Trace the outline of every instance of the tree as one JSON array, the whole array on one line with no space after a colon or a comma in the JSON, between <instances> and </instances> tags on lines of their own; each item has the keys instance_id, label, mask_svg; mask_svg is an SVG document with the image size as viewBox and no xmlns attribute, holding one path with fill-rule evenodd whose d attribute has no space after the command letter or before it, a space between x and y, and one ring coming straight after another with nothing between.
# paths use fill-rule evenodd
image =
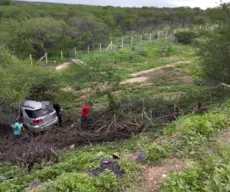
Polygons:
<instances>
[{"instance_id":1,"label":"tree","mask_svg":"<svg viewBox=\"0 0 230 192\"><path fill-rule=\"evenodd\" d=\"M23 56L28 56L29 54L33 54L33 56L37 57L37 58L42 56L46 53L48 53L55 48L62 37L64 37L64 29L66 25L64 21L58 21L52 18L37 18L29 20L22 27L22 29L19 29L18 34L16 41L16 48L17 52Z\"/></svg>"},{"instance_id":2,"label":"tree","mask_svg":"<svg viewBox=\"0 0 230 192\"><path fill-rule=\"evenodd\" d=\"M198 25L202 25L206 24L207 21L205 17L201 16L195 16L193 19L193 24Z\"/></svg>"},{"instance_id":3,"label":"tree","mask_svg":"<svg viewBox=\"0 0 230 192\"><path fill-rule=\"evenodd\" d=\"M214 29L213 33L207 31L203 33L204 37L204 41L199 46L198 55L201 62L201 66L204 77L217 80L217 81L224 82L230 84L230 28L230 4L224 4L219 7L214 9L213 11L219 14L212 14L212 21L222 25L217 25L217 29Z\"/></svg>"},{"instance_id":4,"label":"tree","mask_svg":"<svg viewBox=\"0 0 230 192\"><path fill-rule=\"evenodd\" d=\"M1 0L0 3L0 5L10 5L11 4L11 0Z\"/></svg>"},{"instance_id":5,"label":"tree","mask_svg":"<svg viewBox=\"0 0 230 192\"><path fill-rule=\"evenodd\" d=\"M191 44L193 40L197 37L196 33L192 31L184 31L180 32L177 32L175 35L176 39L177 37L178 42L185 44Z\"/></svg>"}]
</instances>

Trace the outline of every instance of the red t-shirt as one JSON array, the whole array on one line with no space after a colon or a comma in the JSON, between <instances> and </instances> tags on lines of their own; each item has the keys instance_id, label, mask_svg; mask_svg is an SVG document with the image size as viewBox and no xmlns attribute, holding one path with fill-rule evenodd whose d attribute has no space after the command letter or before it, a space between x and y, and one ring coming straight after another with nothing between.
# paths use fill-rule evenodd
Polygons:
<instances>
[{"instance_id":1,"label":"red t-shirt","mask_svg":"<svg viewBox=\"0 0 230 192\"><path fill-rule=\"evenodd\" d=\"M88 117L89 113L89 112L91 109L91 107L89 106L85 106L82 108L82 112L81 116L86 117Z\"/></svg>"}]
</instances>

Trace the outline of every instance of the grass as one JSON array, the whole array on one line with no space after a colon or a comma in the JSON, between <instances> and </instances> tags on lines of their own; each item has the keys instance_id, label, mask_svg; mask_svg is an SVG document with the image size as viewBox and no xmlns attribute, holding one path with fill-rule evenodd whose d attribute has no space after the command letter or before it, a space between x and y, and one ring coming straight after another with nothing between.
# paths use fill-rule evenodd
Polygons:
<instances>
[{"instance_id":1,"label":"grass","mask_svg":"<svg viewBox=\"0 0 230 192\"><path fill-rule=\"evenodd\" d=\"M229 165L228 160L229 149L220 148L221 153L206 153L207 146L215 147L213 143L213 139L216 134L222 130L228 127L228 117L229 111L227 106L223 111L215 110L203 115L195 115L190 113L182 117L171 125L149 123L145 125L149 132L134 136L131 139L117 142L104 143L93 146L82 147L69 152L62 152L59 163L52 166L36 167L30 175L23 175L23 171L17 166L13 166L9 164L4 164L0 169L1 174L0 179L3 180L11 176L15 178L6 182L0 182L0 191L32 191L36 189L41 192L44 191L102 191L123 191L128 188L132 188L136 182L140 182L143 169L135 162L123 157L117 161L121 168L127 174L122 178L117 178L112 172L106 172L95 178L90 177L87 173L91 170L98 167L101 159L105 157L109 157L116 152L122 156L136 152L144 152L147 158L141 163L150 166L159 165L163 159L174 157L188 160L194 163L194 167L191 167L181 174L172 174L167 180L163 181L163 191L203 191L209 189L213 189L217 190L221 189L223 183L227 186ZM168 45L168 57L161 59L161 53L163 40L147 43L143 43L136 45L134 51L127 47L116 51L109 51L105 53L85 54L79 55L81 60L87 63L91 70L85 69L77 65L71 65L68 69L58 72L51 73L55 78L56 85L55 100L61 104L66 111L80 108L83 100L79 98L82 94L80 90L87 88L94 83L103 84L108 82L114 85L116 81L127 79L131 73L145 70L181 61L188 60L192 62L188 64L181 64L172 69L164 69L162 74L155 73L150 75L149 81L150 85L143 84L139 85L127 85L117 86L97 92L93 88L91 99L96 103L107 105L108 100L105 94L107 91L120 92L115 96L117 101L124 105L130 100L134 109L139 109L145 100L147 114L151 110L164 110L164 107L171 107L176 104L186 111L191 111L195 104L200 99L210 104L209 87L199 87L191 83L182 83L179 77L184 76L191 78L195 78L199 77L199 72L197 72L197 62L193 58L194 49L192 47L175 44ZM64 92L59 89L65 87L70 87L74 88L75 92ZM38 186L31 185L34 180L38 180L42 183ZM211 159L209 163L205 158L200 158L204 152L207 159ZM163 125L163 131L159 131L158 126L162 129ZM222 174L225 180L222 183ZM205 171L208 175L203 174Z\"/></svg>"},{"instance_id":2,"label":"grass","mask_svg":"<svg viewBox=\"0 0 230 192\"><path fill-rule=\"evenodd\" d=\"M170 43L166 45L168 52L166 57L162 58L161 52L165 40L161 38L161 40L149 42L144 42L136 45L133 51L130 47L126 47L116 50L110 50L106 52L98 53L93 53L87 54L79 52L77 57L86 63L87 63L88 67L92 67L94 72L90 74L88 71L77 65L72 65L69 69L59 72L55 72L58 79L58 87L71 87L77 91L82 89L87 88L93 83L98 82L110 82L113 84L117 81L121 81L129 78L130 74L132 73L150 69L161 66L173 63L180 61L186 61L188 60L193 61L193 57L194 51L191 46L186 46L178 44ZM175 84L174 88L169 78L165 80L160 76L158 81L152 90L157 90L152 94L156 94L160 91L162 94L170 92L181 92L180 88L176 88L177 82L173 83ZM58 102L65 106L69 106L82 94L75 93L71 93L74 100L64 101L66 100L61 99L66 97L58 97ZM105 102L106 100L101 93L99 95L93 93L91 99L96 102ZM122 91L121 95L130 94L128 87L132 85L127 85L120 88L113 88L114 91L118 90ZM149 87L143 88L139 88L134 86L132 92L138 94L138 90L143 91L151 92ZM162 88L159 87L163 87L165 83L170 85L170 89ZM82 99L78 99L77 102L82 102ZM182 66L182 67L183 71L187 70ZM100 73L104 70L104 74ZM111 74L107 73L111 70ZM172 71L168 72L172 74ZM92 92L96 92L93 89Z\"/></svg>"}]
</instances>

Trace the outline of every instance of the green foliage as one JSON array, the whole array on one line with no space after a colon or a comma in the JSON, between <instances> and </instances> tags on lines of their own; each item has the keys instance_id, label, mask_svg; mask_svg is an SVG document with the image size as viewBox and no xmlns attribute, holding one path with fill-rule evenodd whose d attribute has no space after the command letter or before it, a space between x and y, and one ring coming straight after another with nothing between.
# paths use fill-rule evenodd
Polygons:
<instances>
[{"instance_id":1,"label":"green foliage","mask_svg":"<svg viewBox=\"0 0 230 192\"><path fill-rule=\"evenodd\" d=\"M167 152L166 148L163 146L158 145L154 144L150 144L152 145L146 145L146 149L148 152L147 157L147 161L150 163L156 163L157 161L166 157L168 153Z\"/></svg>"},{"instance_id":2,"label":"green foliage","mask_svg":"<svg viewBox=\"0 0 230 192\"><path fill-rule=\"evenodd\" d=\"M175 123L174 128L175 126L175 131L187 136L203 135L207 137L208 137L217 132L227 127L228 126L228 122L226 116L218 113L212 112L213 113L209 113L199 116L193 115L188 117L184 116L186 117L181 118Z\"/></svg>"},{"instance_id":3,"label":"green foliage","mask_svg":"<svg viewBox=\"0 0 230 192\"><path fill-rule=\"evenodd\" d=\"M163 186L162 192L173 191L209 191L229 191L230 187L229 182L230 182L229 173L230 175L230 170L229 157L223 159L217 156L207 155L203 156L205 157L201 157L201 160L198 165L195 166L187 170L180 174L176 173L171 175L164 183L164 188Z\"/></svg>"},{"instance_id":4,"label":"green foliage","mask_svg":"<svg viewBox=\"0 0 230 192\"><path fill-rule=\"evenodd\" d=\"M152 24L156 30L161 29L163 25L170 23L170 27L175 28L183 25L188 25L193 22L195 17L203 16L205 11L188 8L183 9L179 8L172 9L160 8L131 8L105 7L61 5L38 3L21 3L15 2L10 4L10 0L1 0L0 5L5 4L9 4L8 6L0 6L0 27L5 29L0 32L0 42L4 42L7 46L19 56L23 58L27 57L30 54L37 58L43 56L44 52L48 52L50 56L60 56L60 51L63 50L65 56L73 57L73 48L76 47L77 51L82 50L86 51L89 45L91 50L97 48L101 42L104 47L109 41L112 36L119 37L125 34L133 32L136 33L147 33L152 32Z\"/></svg>"},{"instance_id":5,"label":"green foliage","mask_svg":"<svg viewBox=\"0 0 230 192\"><path fill-rule=\"evenodd\" d=\"M192 39L193 41L197 36L195 32L191 31L180 31L182 32L177 32L175 35L178 41L179 42L185 44L190 44L192 43Z\"/></svg>"},{"instance_id":6,"label":"green foliage","mask_svg":"<svg viewBox=\"0 0 230 192\"><path fill-rule=\"evenodd\" d=\"M11 0L1 0L0 3L0 5L10 5L11 4Z\"/></svg>"},{"instance_id":7,"label":"green foliage","mask_svg":"<svg viewBox=\"0 0 230 192\"><path fill-rule=\"evenodd\" d=\"M19 55L25 57L32 53L35 58L37 58L42 56L46 53L48 53L52 50L54 50L58 40L62 39L64 35L65 22L61 21L58 21L52 18L46 17L48 18L36 18L28 20L18 31L18 36L16 40L15 47L16 50Z\"/></svg>"},{"instance_id":8,"label":"green foliage","mask_svg":"<svg viewBox=\"0 0 230 192\"><path fill-rule=\"evenodd\" d=\"M67 191L65 190L71 191L94 192L99 191L101 192L109 190L110 192L114 191L118 188L117 183L118 185L117 179L115 175L109 171L105 171L105 172L99 175L98 177L94 178L89 177L87 174L73 173L64 174L60 176L57 180L49 184L51 185L46 188L46 191L52 191L56 192L61 191Z\"/></svg>"},{"instance_id":9,"label":"green foliage","mask_svg":"<svg viewBox=\"0 0 230 192\"><path fill-rule=\"evenodd\" d=\"M194 16L193 23L193 24L198 25L203 25L207 23L207 19L205 17L201 16L196 16L195 18Z\"/></svg>"},{"instance_id":10,"label":"green foliage","mask_svg":"<svg viewBox=\"0 0 230 192\"><path fill-rule=\"evenodd\" d=\"M197 54L201 62L200 63L204 78L213 79L220 82L230 83L230 78L229 74L230 70L229 63L229 42L230 34L229 29L230 29L229 25L230 21L230 4L227 3L208 11L209 16L212 23L216 25L212 32L210 31L206 31L202 34L203 40L198 47L199 48Z\"/></svg>"},{"instance_id":11,"label":"green foliage","mask_svg":"<svg viewBox=\"0 0 230 192\"><path fill-rule=\"evenodd\" d=\"M52 79L52 72L49 70L43 69L38 66L32 66L29 64L25 62L20 61L11 55L8 50L3 47L0 47L1 51L0 57L1 63L0 68L1 82L0 87L1 97L3 98L4 102L9 104L10 103L21 102L28 94L29 90L32 85L33 84L37 84L44 79Z\"/></svg>"}]
</instances>

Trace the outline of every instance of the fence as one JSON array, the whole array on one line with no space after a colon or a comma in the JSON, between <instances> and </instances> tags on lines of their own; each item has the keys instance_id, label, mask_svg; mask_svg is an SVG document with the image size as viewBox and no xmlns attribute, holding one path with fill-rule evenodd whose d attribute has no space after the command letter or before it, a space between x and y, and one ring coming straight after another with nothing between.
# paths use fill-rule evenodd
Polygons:
<instances>
[{"instance_id":1,"label":"fence","mask_svg":"<svg viewBox=\"0 0 230 192\"><path fill-rule=\"evenodd\" d=\"M87 47L87 50L79 50L79 52L87 54L94 53L99 53L104 51L113 50L118 48L122 48L126 46L128 46L132 47L138 43L147 42L149 42L163 38L172 37L174 36L176 32L181 31L189 31L189 30L193 31L197 31L205 29L209 29L213 30L216 26L211 25L208 25L204 26L194 26L193 28L189 28L171 29L159 31L154 31L151 33L136 34L127 36L113 41L110 41L109 45L103 47L102 43L99 44L97 49L92 49L91 45ZM68 57L76 57L78 56L78 52L75 46L73 49L69 49L69 53ZM50 62L49 61L47 52L46 54L42 57L41 57L40 61L45 60L46 63ZM63 50L60 50L60 58L64 60L64 57ZM31 64L33 64L33 60L32 55L29 55Z\"/></svg>"}]
</instances>

